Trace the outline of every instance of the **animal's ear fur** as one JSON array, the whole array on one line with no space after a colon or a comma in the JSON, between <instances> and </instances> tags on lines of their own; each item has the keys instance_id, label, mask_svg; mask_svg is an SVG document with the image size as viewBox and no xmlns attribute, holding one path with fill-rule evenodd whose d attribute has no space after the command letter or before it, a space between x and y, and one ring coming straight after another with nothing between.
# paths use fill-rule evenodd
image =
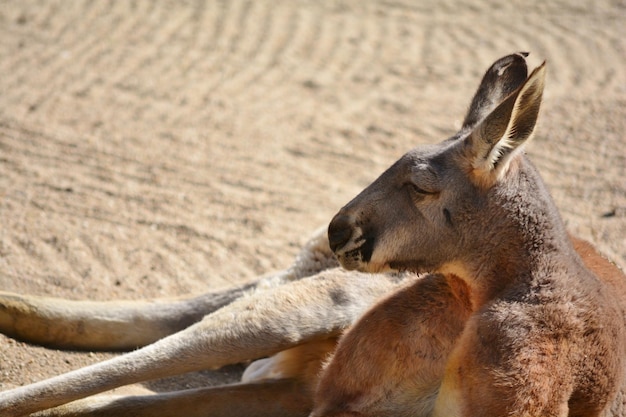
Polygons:
<instances>
[{"instance_id":1,"label":"animal's ear fur","mask_svg":"<svg viewBox=\"0 0 626 417\"><path fill-rule=\"evenodd\" d=\"M499 104L522 85L527 78L527 66L525 58L529 54L524 52L520 52L503 57L496 61L486 72L473 98L463 124L463 130L468 129L473 127L495 108Z\"/></svg>"},{"instance_id":2,"label":"animal's ear fur","mask_svg":"<svg viewBox=\"0 0 626 417\"><path fill-rule=\"evenodd\" d=\"M466 156L470 161L473 178L478 184L489 185L495 183L500 176L506 172L513 157L522 147L524 143L532 137L536 123L542 98L546 70L545 63L535 69L524 83L498 105L480 122L473 129L465 141Z\"/></svg>"}]
</instances>

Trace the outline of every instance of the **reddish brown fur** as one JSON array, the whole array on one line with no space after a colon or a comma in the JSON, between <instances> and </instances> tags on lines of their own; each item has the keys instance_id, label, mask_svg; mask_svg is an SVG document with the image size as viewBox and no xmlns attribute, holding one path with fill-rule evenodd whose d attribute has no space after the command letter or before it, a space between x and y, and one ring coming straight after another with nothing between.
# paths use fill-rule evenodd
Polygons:
<instances>
[{"instance_id":1,"label":"reddish brown fur","mask_svg":"<svg viewBox=\"0 0 626 417\"><path fill-rule=\"evenodd\" d=\"M448 356L471 311L468 288L462 281L453 276L430 275L396 292L374 307L357 322L341 340L332 360L324 371L315 400L316 408L312 416L337 416L359 411L363 415L398 415L421 415L420 411L431 408Z\"/></svg>"}]
</instances>

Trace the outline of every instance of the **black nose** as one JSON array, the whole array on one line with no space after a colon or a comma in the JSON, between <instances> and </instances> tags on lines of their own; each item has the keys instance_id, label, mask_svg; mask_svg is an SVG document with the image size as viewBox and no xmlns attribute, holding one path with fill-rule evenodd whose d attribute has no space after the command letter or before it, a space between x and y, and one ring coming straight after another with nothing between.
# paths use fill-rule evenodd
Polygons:
<instances>
[{"instance_id":1,"label":"black nose","mask_svg":"<svg viewBox=\"0 0 626 417\"><path fill-rule=\"evenodd\" d=\"M332 220L328 229L328 237L331 250L334 252L343 247L350 239L352 235L352 223L349 216L338 214Z\"/></svg>"}]
</instances>

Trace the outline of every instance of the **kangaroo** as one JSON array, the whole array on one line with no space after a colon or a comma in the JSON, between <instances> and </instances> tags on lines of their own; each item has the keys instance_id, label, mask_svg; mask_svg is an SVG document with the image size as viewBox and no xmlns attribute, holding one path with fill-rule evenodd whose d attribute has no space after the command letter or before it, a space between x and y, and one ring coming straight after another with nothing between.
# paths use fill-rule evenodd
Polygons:
<instances>
[{"instance_id":1,"label":"kangaroo","mask_svg":"<svg viewBox=\"0 0 626 417\"><path fill-rule=\"evenodd\" d=\"M423 279L410 288L408 298L420 297L429 308L417 309L399 293L385 311L370 310L354 328L367 327L366 334L380 334L359 345L359 335L345 335L321 381L314 415L553 416L582 416L623 415L626 380L625 280L594 276L577 254L554 204L538 172L521 151L534 132L542 98L546 69L545 62L514 90L495 106L487 102L475 116L471 111L457 135L437 145L417 148L406 154L341 210L329 224L329 244L345 269L372 272L395 270L440 274ZM361 353L367 355L371 378L346 379L345 372L358 366ZM385 385L371 381L399 372L405 377ZM382 400L387 397L398 398L392 411ZM430 343L419 343L411 339L426 336ZM521 74L526 66L518 65Z\"/></svg>"},{"instance_id":2,"label":"kangaroo","mask_svg":"<svg viewBox=\"0 0 626 417\"><path fill-rule=\"evenodd\" d=\"M625 321L626 277L587 243L567 235L543 182L520 149L534 132L546 72L543 64L528 77L524 53L502 57L488 69L472 101L460 132L443 143L410 151L336 215L328 227L328 235L318 231L304 248L292 267L237 288L183 298L145 302L75 302L0 292L0 331L20 339L49 346L85 349L125 350L145 346L133 352L50 379L0 393L0 416L19 416L41 411L47 416L382 416L473 416L477 415L626 416ZM239 384L161 394L125 397L94 395L122 385L257 359L246 370Z\"/></svg>"}]
</instances>

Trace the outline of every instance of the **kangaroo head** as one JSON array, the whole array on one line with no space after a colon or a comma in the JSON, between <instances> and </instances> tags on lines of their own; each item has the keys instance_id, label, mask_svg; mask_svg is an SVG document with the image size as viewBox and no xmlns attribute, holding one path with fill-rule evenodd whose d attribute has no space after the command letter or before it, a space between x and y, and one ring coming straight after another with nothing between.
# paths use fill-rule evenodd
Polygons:
<instances>
[{"instance_id":1,"label":"kangaroo head","mask_svg":"<svg viewBox=\"0 0 626 417\"><path fill-rule=\"evenodd\" d=\"M545 62L528 77L524 54L513 54L496 61L486 73L473 99L461 130L451 138L436 145L417 147L402 157L339 212L330 223L328 233L331 248L345 268L376 272L392 269L420 272L442 271L446 267L483 253L491 256L489 249L498 250L497 245L523 245L515 240L519 229L524 227L512 212L520 209L513 207L520 194L532 194L538 178L520 150L533 133L541 103L545 74ZM510 234L508 240L497 235Z\"/></svg>"}]
</instances>

